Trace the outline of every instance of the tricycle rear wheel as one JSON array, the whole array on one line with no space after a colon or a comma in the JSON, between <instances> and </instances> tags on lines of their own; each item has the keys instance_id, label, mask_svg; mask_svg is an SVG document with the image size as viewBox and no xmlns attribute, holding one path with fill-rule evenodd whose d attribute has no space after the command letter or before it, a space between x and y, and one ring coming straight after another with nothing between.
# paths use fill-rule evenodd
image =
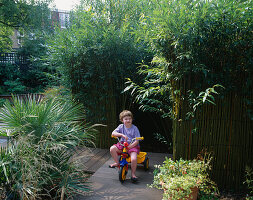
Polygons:
<instances>
[{"instance_id":1,"label":"tricycle rear wheel","mask_svg":"<svg viewBox=\"0 0 253 200\"><path fill-rule=\"evenodd\" d=\"M146 157L143 163L144 167L145 172L146 171L149 170L149 159L150 158Z\"/></svg>"}]
</instances>

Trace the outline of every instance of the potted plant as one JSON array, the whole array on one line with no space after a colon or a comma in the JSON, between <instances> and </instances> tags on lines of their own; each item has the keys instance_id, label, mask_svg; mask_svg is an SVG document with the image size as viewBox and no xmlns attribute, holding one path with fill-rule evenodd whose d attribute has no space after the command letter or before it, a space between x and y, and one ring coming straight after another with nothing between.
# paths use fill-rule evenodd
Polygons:
<instances>
[{"instance_id":1,"label":"potted plant","mask_svg":"<svg viewBox=\"0 0 253 200\"><path fill-rule=\"evenodd\" d=\"M164 191L163 195L163 199L197 199L198 194L199 190L205 192L205 194L209 194L218 190L215 184L209 177L208 170L210 170L210 164L211 158L198 160L184 160L182 159L174 161L166 157L166 159L162 165L155 165L156 169L154 172L154 180L150 187L155 187L159 189L163 189Z\"/></svg>"}]
</instances>

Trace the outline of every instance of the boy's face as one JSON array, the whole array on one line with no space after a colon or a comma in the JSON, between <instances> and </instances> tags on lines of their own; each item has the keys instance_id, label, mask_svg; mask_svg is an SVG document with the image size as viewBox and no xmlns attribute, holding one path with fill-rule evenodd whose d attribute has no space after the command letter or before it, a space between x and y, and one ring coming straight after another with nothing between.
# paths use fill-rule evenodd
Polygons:
<instances>
[{"instance_id":1,"label":"boy's face","mask_svg":"<svg viewBox=\"0 0 253 200\"><path fill-rule=\"evenodd\" d=\"M124 116L126 117L123 117L122 121L124 125L127 125L125 126L130 125L132 124L132 117L128 116Z\"/></svg>"}]
</instances>

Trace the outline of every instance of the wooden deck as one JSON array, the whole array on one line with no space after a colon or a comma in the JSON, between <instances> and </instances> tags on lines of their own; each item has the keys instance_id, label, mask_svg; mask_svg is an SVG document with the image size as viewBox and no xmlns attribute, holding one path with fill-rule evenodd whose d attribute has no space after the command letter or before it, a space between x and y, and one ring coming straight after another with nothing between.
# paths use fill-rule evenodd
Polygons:
<instances>
[{"instance_id":1,"label":"wooden deck","mask_svg":"<svg viewBox=\"0 0 253 200\"><path fill-rule=\"evenodd\" d=\"M109 150L109 149L90 148L81 148L83 149L78 149L77 153L74 158L75 159L80 160L83 165L83 167L84 171L92 174L96 172L105 162L111 158L111 156Z\"/></svg>"},{"instance_id":2,"label":"wooden deck","mask_svg":"<svg viewBox=\"0 0 253 200\"><path fill-rule=\"evenodd\" d=\"M139 180L136 184L133 184L130 179L131 177L131 164L130 166L130 170L127 175L127 179L122 185L119 180L118 169L116 168L113 169L108 167L108 165L114 162L112 158L108 159L90 178L89 181L91 185L91 192L84 195L79 195L74 198L74 200L135 200L155 200L162 199L163 191L155 188L150 188L146 185L152 184L154 175L153 172L155 168L154 166L162 164L166 157L172 157L172 154L156 153L147 152L147 156L149 157L150 161L150 168L148 172L143 169L143 165L138 165L136 172L136 174ZM94 166L97 164L94 162ZM93 155L96 157L96 154Z\"/></svg>"}]
</instances>

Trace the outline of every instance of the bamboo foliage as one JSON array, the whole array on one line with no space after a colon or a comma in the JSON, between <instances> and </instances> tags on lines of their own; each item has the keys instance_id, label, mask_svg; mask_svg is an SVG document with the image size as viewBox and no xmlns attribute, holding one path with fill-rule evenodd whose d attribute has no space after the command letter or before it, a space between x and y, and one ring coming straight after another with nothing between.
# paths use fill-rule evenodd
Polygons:
<instances>
[{"instance_id":1,"label":"bamboo foliage","mask_svg":"<svg viewBox=\"0 0 253 200\"><path fill-rule=\"evenodd\" d=\"M60 83L71 90L75 98L85 106L87 120L93 124L96 123L107 125L99 128L100 133L97 136L97 147L104 148L108 148L113 141L110 136L118 121L118 114L124 109L129 109L131 105L129 99L130 94L120 94L124 88L125 79L128 77L134 78L138 64L143 60L147 60L149 53L145 45L142 41L136 42L134 37L131 34L132 29L135 25L139 16L137 14L141 7L141 1L120 1L120 5L116 0L95 1L91 0L86 0L76 11L71 14L69 27L64 30L60 30L55 37L49 40L49 54L48 58L55 69L59 76Z\"/></svg>"}]
</instances>

